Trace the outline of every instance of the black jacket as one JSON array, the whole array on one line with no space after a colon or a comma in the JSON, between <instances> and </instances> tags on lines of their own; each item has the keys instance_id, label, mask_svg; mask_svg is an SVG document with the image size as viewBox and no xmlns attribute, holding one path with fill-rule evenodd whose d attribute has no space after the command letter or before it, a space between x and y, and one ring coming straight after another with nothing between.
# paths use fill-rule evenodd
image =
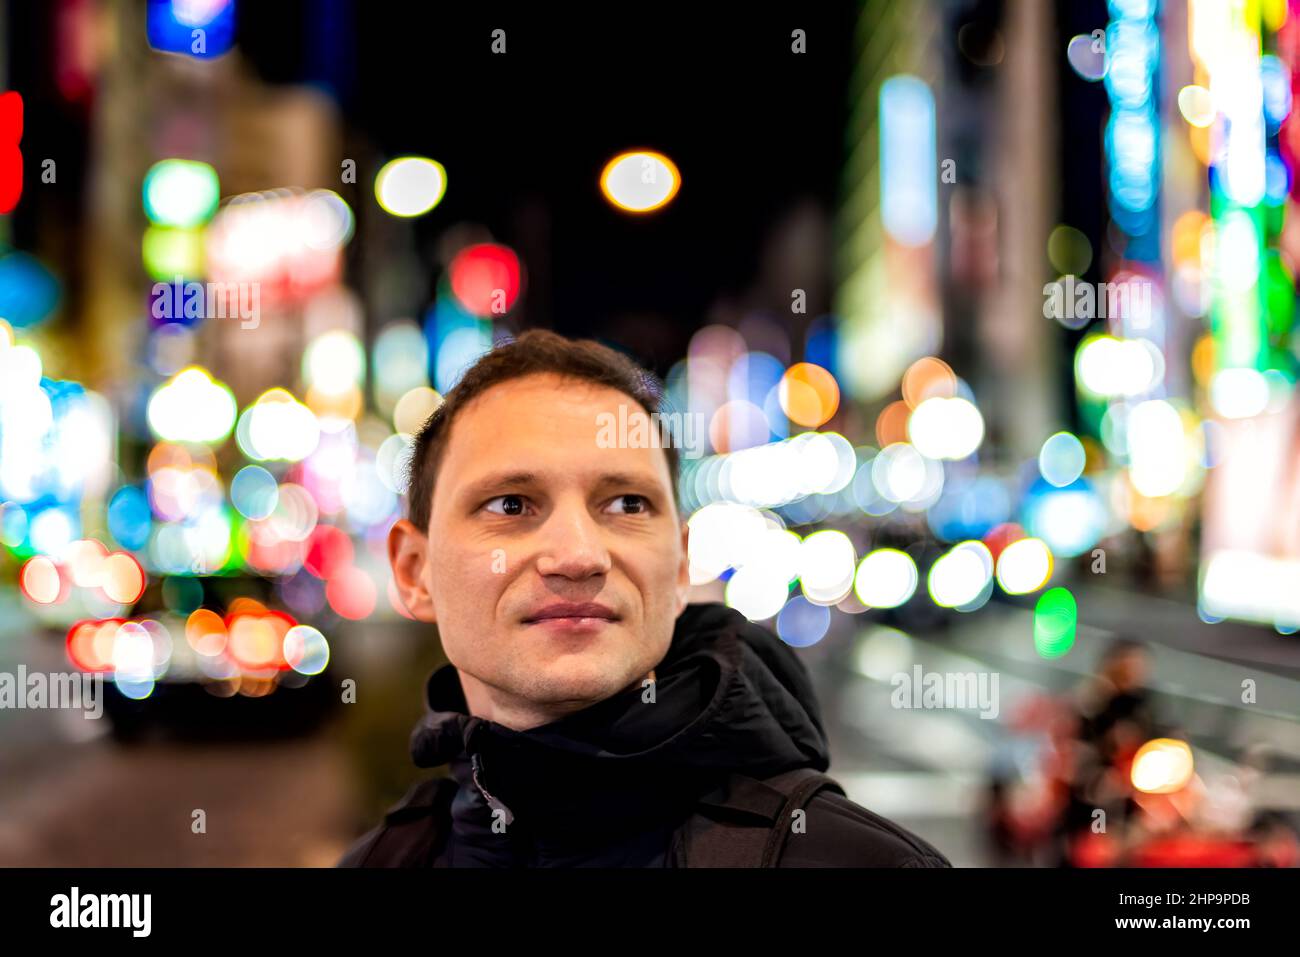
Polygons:
<instances>
[{"instance_id":1,"label":"black jacket","mask_svg":"<svg viewBox=\"0 0 1300 957\"><path fill-rule=\"evenodd\" d=\"M450 776L425 780L348 851L338 866L531 867L684 867L683 835L705 796L735 792L740 785L759 798L773 794L760 783L795 768L828 769L828 746L809 676L792 650L774 635L720 604L690 605L677 622L668 653L657 666L652 700L639 685L543 726L522 733L468 714L455 667L447 665L430 676L426 694L430 708L410 740L414 762L420 767L450 766ZM947 867L949 862L930 844L830 790L820 790L807 803L801 831L786 838L775 864L782 867L830 866Z\"/></svg>"}]
</instances>

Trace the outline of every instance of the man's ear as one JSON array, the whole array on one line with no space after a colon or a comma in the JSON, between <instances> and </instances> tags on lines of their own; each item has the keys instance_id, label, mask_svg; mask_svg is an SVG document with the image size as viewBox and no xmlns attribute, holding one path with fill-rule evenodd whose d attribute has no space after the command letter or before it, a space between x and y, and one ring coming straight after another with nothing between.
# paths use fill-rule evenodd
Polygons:
<instances>
[{"instance_id":1,"label":"man's ear","mask_svg":"<svg viewBox=\"0 0 1300 957\"><path fill-rule=\"evenodd\" d=\"M684 520L681 524L681 560L679 568L677 583L677 614L680 615L685 609L689 600L689 594L691 586L689 572L689 525Z\"/></svg>"},{"instance_id":2,"label":"man's ear","mask_svg":"<svg viewBox=\"0 0 1300 957\"><path fill-rule=\"evenodd\" d=\"M408 520L402 519L393 525L388 534L388 554L392 573L398 596L410 614L417 620L428 622L437 621L428 586L427 536Z\"/></svg>"}]
</instances>

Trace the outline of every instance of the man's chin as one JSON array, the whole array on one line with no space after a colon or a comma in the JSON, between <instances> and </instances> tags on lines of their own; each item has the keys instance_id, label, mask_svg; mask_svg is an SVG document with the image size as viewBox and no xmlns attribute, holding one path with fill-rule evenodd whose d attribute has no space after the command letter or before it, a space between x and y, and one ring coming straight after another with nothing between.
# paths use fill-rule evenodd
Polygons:
<instances>
[{"instance_id":1,"label":"man's chin","mask_svg":"<svg viewBox=\"0 0 1300 957\"><path fill-rule=\"evenodd\" d=\"M585 702L592 705L625 689L649 672L650 665L641 670L620 660L610 660L608 656L596 654L581 655L569 654L546 661L539 661L534 672L535 680L530 698L537 702L555 704Z\"/></svg>"}]
</instances>

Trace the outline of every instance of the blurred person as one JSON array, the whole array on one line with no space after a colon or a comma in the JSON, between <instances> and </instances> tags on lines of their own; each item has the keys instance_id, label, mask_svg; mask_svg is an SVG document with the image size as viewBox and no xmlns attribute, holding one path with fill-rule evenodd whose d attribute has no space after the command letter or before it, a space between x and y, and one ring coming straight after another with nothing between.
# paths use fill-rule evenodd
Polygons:
<instances>
[{"instance_id":1,"label":"blurred person","mask_svg":"<svg viewBox=\"0 0 1300 957\"><path fill-rule=\"evenodd\" d=\"M1012 736L1001 743L991 769L985 810L986 837L998 865L1034 865L1050 854L1070 797L1070 786L1073 779L1078 720L1076 712L1054 695L1036 692L1019 701L1010 714L1006 727Z\"/></svg>"},{"instance_id":2,"label":"blurred person","mask_svg":"<svg viewBox=\"0 0 1300 957\"><path fill-rule=\"evenodd\" d=\"M1119 854L1127 844L1127 828L1138 816L1139 809L1130 780L1131 763L1141 745L1161 734L1146 683L1150 669L1149 652L1144 644L1125 635L1115 638L1103 652L1094 675L1085 680L1072 698L1077 718L1068 800L1062 814L1058 864L1068 864L1077 858L1080 841L1093 845L1108 844L1110 853ZM1101 853L1094 847L1085 853L1093 860Z\"/></svg>"},{"instance_id":3,"label":"blurred person","mask_svg":"<svg viewBox=\"0 0 1300 957\"><path fill-rule=\"evenodd\" d=\"M1131 754L1146 741L1156 736L1156 721L1146 684L1150 666L1148 651L1143 643L1127 637L1118 637L1103 652L1096 675L1081 687L1077 700L1080 716L1080 740L1097 749L1103 760L1113 762Z\"/></svg>"},{"instance_id":4,"label":"blurred person","mask_svg":"<svg viewBox=\"0 0 1300 957\"><path fill-rule=\"evenodd\" d=\"M598 424L611 416L643 426L661 411L657 383L630 360L599 344L535 330L492 350L469 369L415 438L408 492L410 514L389 533L389 558L398 592L410 615L437 628L449 662L426 683L427 712L410 739L414 763L427 769L449 765L450 775L421 782L343 857L342 866L480 867L951 866L940 852L913 834L848 800L828 776L828 744L809 677L794 652L773 634L719 603L688 605L688 531L676 507L677 450L671 442L597 441Z\"/></svg>"}]
</instances>

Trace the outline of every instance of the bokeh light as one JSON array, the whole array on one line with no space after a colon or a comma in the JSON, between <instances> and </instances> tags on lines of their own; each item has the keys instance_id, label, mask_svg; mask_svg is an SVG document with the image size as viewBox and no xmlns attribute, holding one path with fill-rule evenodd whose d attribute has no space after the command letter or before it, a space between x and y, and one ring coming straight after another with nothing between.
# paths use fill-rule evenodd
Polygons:
<instances>
[{"instance_id":1,"label":"bokeh light","mask_svg":"<svg viewBox=\"0 0 1300 957\"><path fill-rule=\"evenodd\" d=\"M681 176L675 163L662 153L651 151L635 151L620 154L609 161L601 172L599 180L600 189L610 203L622 210L634 213L648 213L666 206L676 196L681 184Z\"/></svg>"},{"instance_id":2,"label":"bokeh light","mask_svg":"<svg viewBox=\"0 0 1300 957\"><path fill-rule=\"evenodd\" d=\"M186 228L200 225L211 219L217 208L220 190L216 170L208 164L191 160L169 159L154 164L146 174L143 187L145 212L151 221L159 225Z\"/></svg>"},{"instance_id":3,"label":"bokeh light","mask_svg":"<svg viewBox=\"0 0 1300 957\"><path fill-rule=\"evenodd\" d=\"M392 159L381 168L375 179L375 195L380 207L392 215L400 217L413 217L422 215L433 209L442 200L447 184L446 169L437 161L423 157L408 156Z\"/></svg>"},{"instance_id":4,"label":"bokeh light","mask_svg":"<svg viewBox=\"0 0 1300 957\"><path fill-rule=\"evenodd\" d=\"M167 440L217 444L224 440L234 426L236 409L233 395L228 387L215 379L202 367L191 367L182 371L156 390L148 404L148 421L155 435Z\"/></svg>"},{"instance_id":5,"label":"bokeh light","mask_svg":"<svg viewBox=\"0 0 1300 957\"><path fill-rule=\"evenodd\" d=\"M1006 594L1026 594L1037 590L1045 585L1051 576L1053 568L1053 558L1050 550L1041 539L1023 538L1006 546L997 557L996 574L998 583Z\"/></svg>"},{"instance_id":6,"label":"bokeh light","mask_svg":"<svg viewBox=\"0 0 1300 957\"><path fill-rule=\"evenodd\" d=\"M1133 786L1141 792L1155 794L1168 794L1176 792L1187 786L1194 774L1194 761L1191 747L1184 741L1166 738L1157 738L1142 745L1133 758L1130 775Z\"/></svg>"},{"instance_id":7,"label":"bokeh light","mask_svg":"<svg viewBox=\"0 0 1300 957\"><path fill-rule=\"evenodd\" d=\"M791 421L807 427L817 427L831 419L838 409L840 398L839 387L831 373L819 366L809 363L798 363L787 370L780 382L780 406Z\"/></svg>"},{"instance_id":8,"label":"bokeh light","mask_svg":"<svg viewBox=\"0 0 1300 957\"><path fill-rule=\"evenodd\" d=\"M919 582L919 574L915 563L910 555L896 549L883 548L871 551L862 560L857 569L854 584L855 594L865 606L877 608L894 608L906 603L913 595Z\"/></svg>"},{"instance_id":9,"label":"bokeh light","mask_svg":"<svg viewBox=\"0 0 1300 957\"><path fill-rule=\"evenodd\" d=\"M1066 654L1074 644L1077 620L1077 606L1074 596L1067 588L1057 587L1048 590L1039 598L1035 608L1033 623L1033 636L1035 649L1042 658L1048 659L1060 657Z\"/></svg>"}]
</instances>

